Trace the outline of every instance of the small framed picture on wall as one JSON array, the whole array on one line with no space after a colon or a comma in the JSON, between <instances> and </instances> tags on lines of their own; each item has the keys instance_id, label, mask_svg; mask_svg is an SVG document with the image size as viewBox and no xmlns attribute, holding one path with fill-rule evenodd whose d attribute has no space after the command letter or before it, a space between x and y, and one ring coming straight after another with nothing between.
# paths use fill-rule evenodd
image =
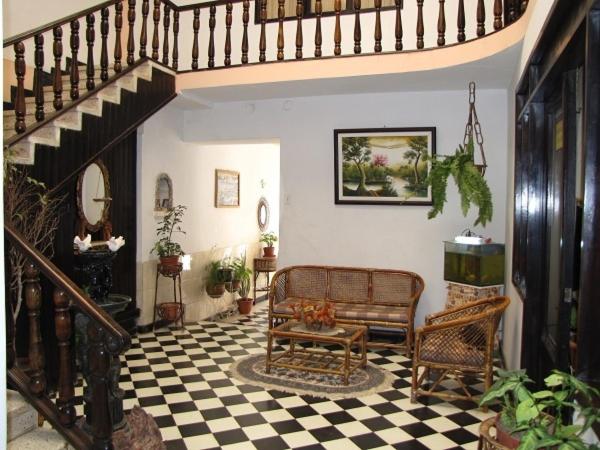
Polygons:
<instances>
[{"instance_id":1,"label":"small framed picture on wall","mask_svg":"<svg viewBox=\"0 0 600 450\"><path fill-rule=\"evenodd\" d=\"M215 207L219 208L228 207L240 207L240 176L239 172L229 170L215 169Z\"/></svg>"}]
</instances>

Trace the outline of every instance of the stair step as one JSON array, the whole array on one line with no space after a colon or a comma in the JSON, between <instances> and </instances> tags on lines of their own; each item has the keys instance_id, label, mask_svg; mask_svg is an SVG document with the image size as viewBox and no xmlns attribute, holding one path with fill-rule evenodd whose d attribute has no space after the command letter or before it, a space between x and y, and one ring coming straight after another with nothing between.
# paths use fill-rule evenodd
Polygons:
<instances>
[{"instance_id":1,"label":"stair step","mask_svg":"<svg viewBox=\"0 0 600 450\"><path fill-rule=\"evenodd\" d=\"M10 450L67 450L69 447L67 443L58 432L52 429L44 428L36 428L36 429L27 433L12 441L8 442L7 449Z\"/></svg>"},{"instance_id":2,"label":"stair step","mask_svg":"<svg viewBox=\"0 0 600 450\"><path fill-rule=\"evenodd\" d=\"M11 441L36 428L38 415L37 411L17 392L13 390L7 390L7 440Z\"/></svg>"}]
</instances>

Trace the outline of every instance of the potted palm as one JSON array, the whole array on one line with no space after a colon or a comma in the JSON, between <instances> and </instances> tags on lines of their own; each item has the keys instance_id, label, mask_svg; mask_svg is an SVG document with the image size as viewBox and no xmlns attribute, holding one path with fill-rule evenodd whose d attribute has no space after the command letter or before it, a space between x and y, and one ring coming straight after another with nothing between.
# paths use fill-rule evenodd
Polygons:
<instances>
[{"instance_id":1,"label":"potted palm","mask_svg":"<svg viewBox=\"0 0 600 450\"><path fill-rule=\"evenodd\" d=\"M225 285L224 272L222 271L221 260L216 260L210 262L207 267L206 291L209 296L213 298L220 298L225 292Z\"/></svg>"},{"instance_id":2,"label":"potted palm","mask_svg":"<svg viewBox=\"0 0 600 450\"><path fill-rule=\"evenodd\" d=\"M168 211L168 212L160 221L156 230L158 240L155 243L150 253L155 253L159 256L160 261L163 266L173 266L178 264L179 257L185 254L179 244L173 240L173 234L178 233L185 234L181 227L183 217L186 207L182 205L177 205Z\"/></svg>"},{"instance_id":3,"label":"potted palm","mask_svg":"<svg viewBox=\"0 0 600 450\"><path fill-rule=\"evenodd\" d=\"M252 272L249 268L246 268L239 274L240 278L240 286L238 292L240 297L237 301L240 314L248 314L252 311L253 299L248 297L250 289L250 279Z\"/></svg>"},{"instance_id":4,"label":"potted palm","mask_svg":"<svg viewBox=\"0 0 600 450\"><path fill-rule=\"evenodd\" d=\"M514 371L498 370L499 379L482 397L480 401L481 406L499 402L502 409L496 418L497 442L509 448L524 450L532 450L542 448L579 449L600 449L600 447L584 443L582 436L593 424L600 421L600 409L585 405L591 404L592 398L599 396L599 392L570 374L555 370L544 381L546 389L532 393L527 386L533 383L524 370ZM572 415L584 420L581 424L571 424Z\"/></svg>"},{"instance_id":5,"label":"potted palm","mask_svg":"<svg viewBox=\"0 0 600 450\"><path fill-rule=\"evenodd\" d=\"M265 247L263 249L263 257L275 257L275 249L273 245L278 239L274 232L265 232L267 233L262 233L259 241L265 243Z\"/></svg>"},{"instance_id":6,"label":"potted palm","mask_svg":"<svg viewBox=\"0 0 600 450\"><path fill-rule=\"evenodd\" d=\"M240 257L234 258L231 263L231 268L233 269L233 273L231 285L231 292L236 292L240 287L241 281L245 273L249 270L246 265L246 253L243 253Z\"/></svg>"}]
</instances>

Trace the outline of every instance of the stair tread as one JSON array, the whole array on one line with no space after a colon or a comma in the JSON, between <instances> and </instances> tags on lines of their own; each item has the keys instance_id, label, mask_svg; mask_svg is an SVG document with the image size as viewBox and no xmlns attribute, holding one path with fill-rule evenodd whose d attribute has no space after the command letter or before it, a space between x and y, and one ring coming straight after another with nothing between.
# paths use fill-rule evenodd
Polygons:
<instances>
[{"instance_id":1,"label":"stair tread","mask_svg":"<svg viewBox=\"0 0 600 450\"><path fill-rule=\"evenodd\" d=\"M44 428L37 428L29 432L8 443L7 448L10 450L38 450L43 448L45 450L58 450L67 449L67 443L58 432L52 429Z\"/></svg>"},{"instance_id":2,"label":"stair tread","mask_svg":"<svg viewBox=\"0 0 600 450\"><path fill-rule=\"evenodd\" d=\"M17 392L12 390L7 390L7 437L8 441L16 439L22 435L34 429L37 425L37 419L38 415L36 410Z\"/></svg>"}]
</instances>

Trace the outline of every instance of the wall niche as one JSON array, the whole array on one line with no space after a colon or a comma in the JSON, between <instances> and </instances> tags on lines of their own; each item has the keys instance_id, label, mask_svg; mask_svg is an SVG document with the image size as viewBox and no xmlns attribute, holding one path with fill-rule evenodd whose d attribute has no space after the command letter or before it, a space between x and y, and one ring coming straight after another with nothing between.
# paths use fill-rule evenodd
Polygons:
<instances>
[{"instance_id":1,"label":"wall niche","mask_svg":"<svg viewBox=\"0 0 600 450\"><path fill-rule=\"evenodd\" d=\"M171 178L166 173L162 173L157 176L155 191L155 205L154 209L155 213L163 214L167 212L173 208L173 187Z\"/></svg>"}]
</instances>

